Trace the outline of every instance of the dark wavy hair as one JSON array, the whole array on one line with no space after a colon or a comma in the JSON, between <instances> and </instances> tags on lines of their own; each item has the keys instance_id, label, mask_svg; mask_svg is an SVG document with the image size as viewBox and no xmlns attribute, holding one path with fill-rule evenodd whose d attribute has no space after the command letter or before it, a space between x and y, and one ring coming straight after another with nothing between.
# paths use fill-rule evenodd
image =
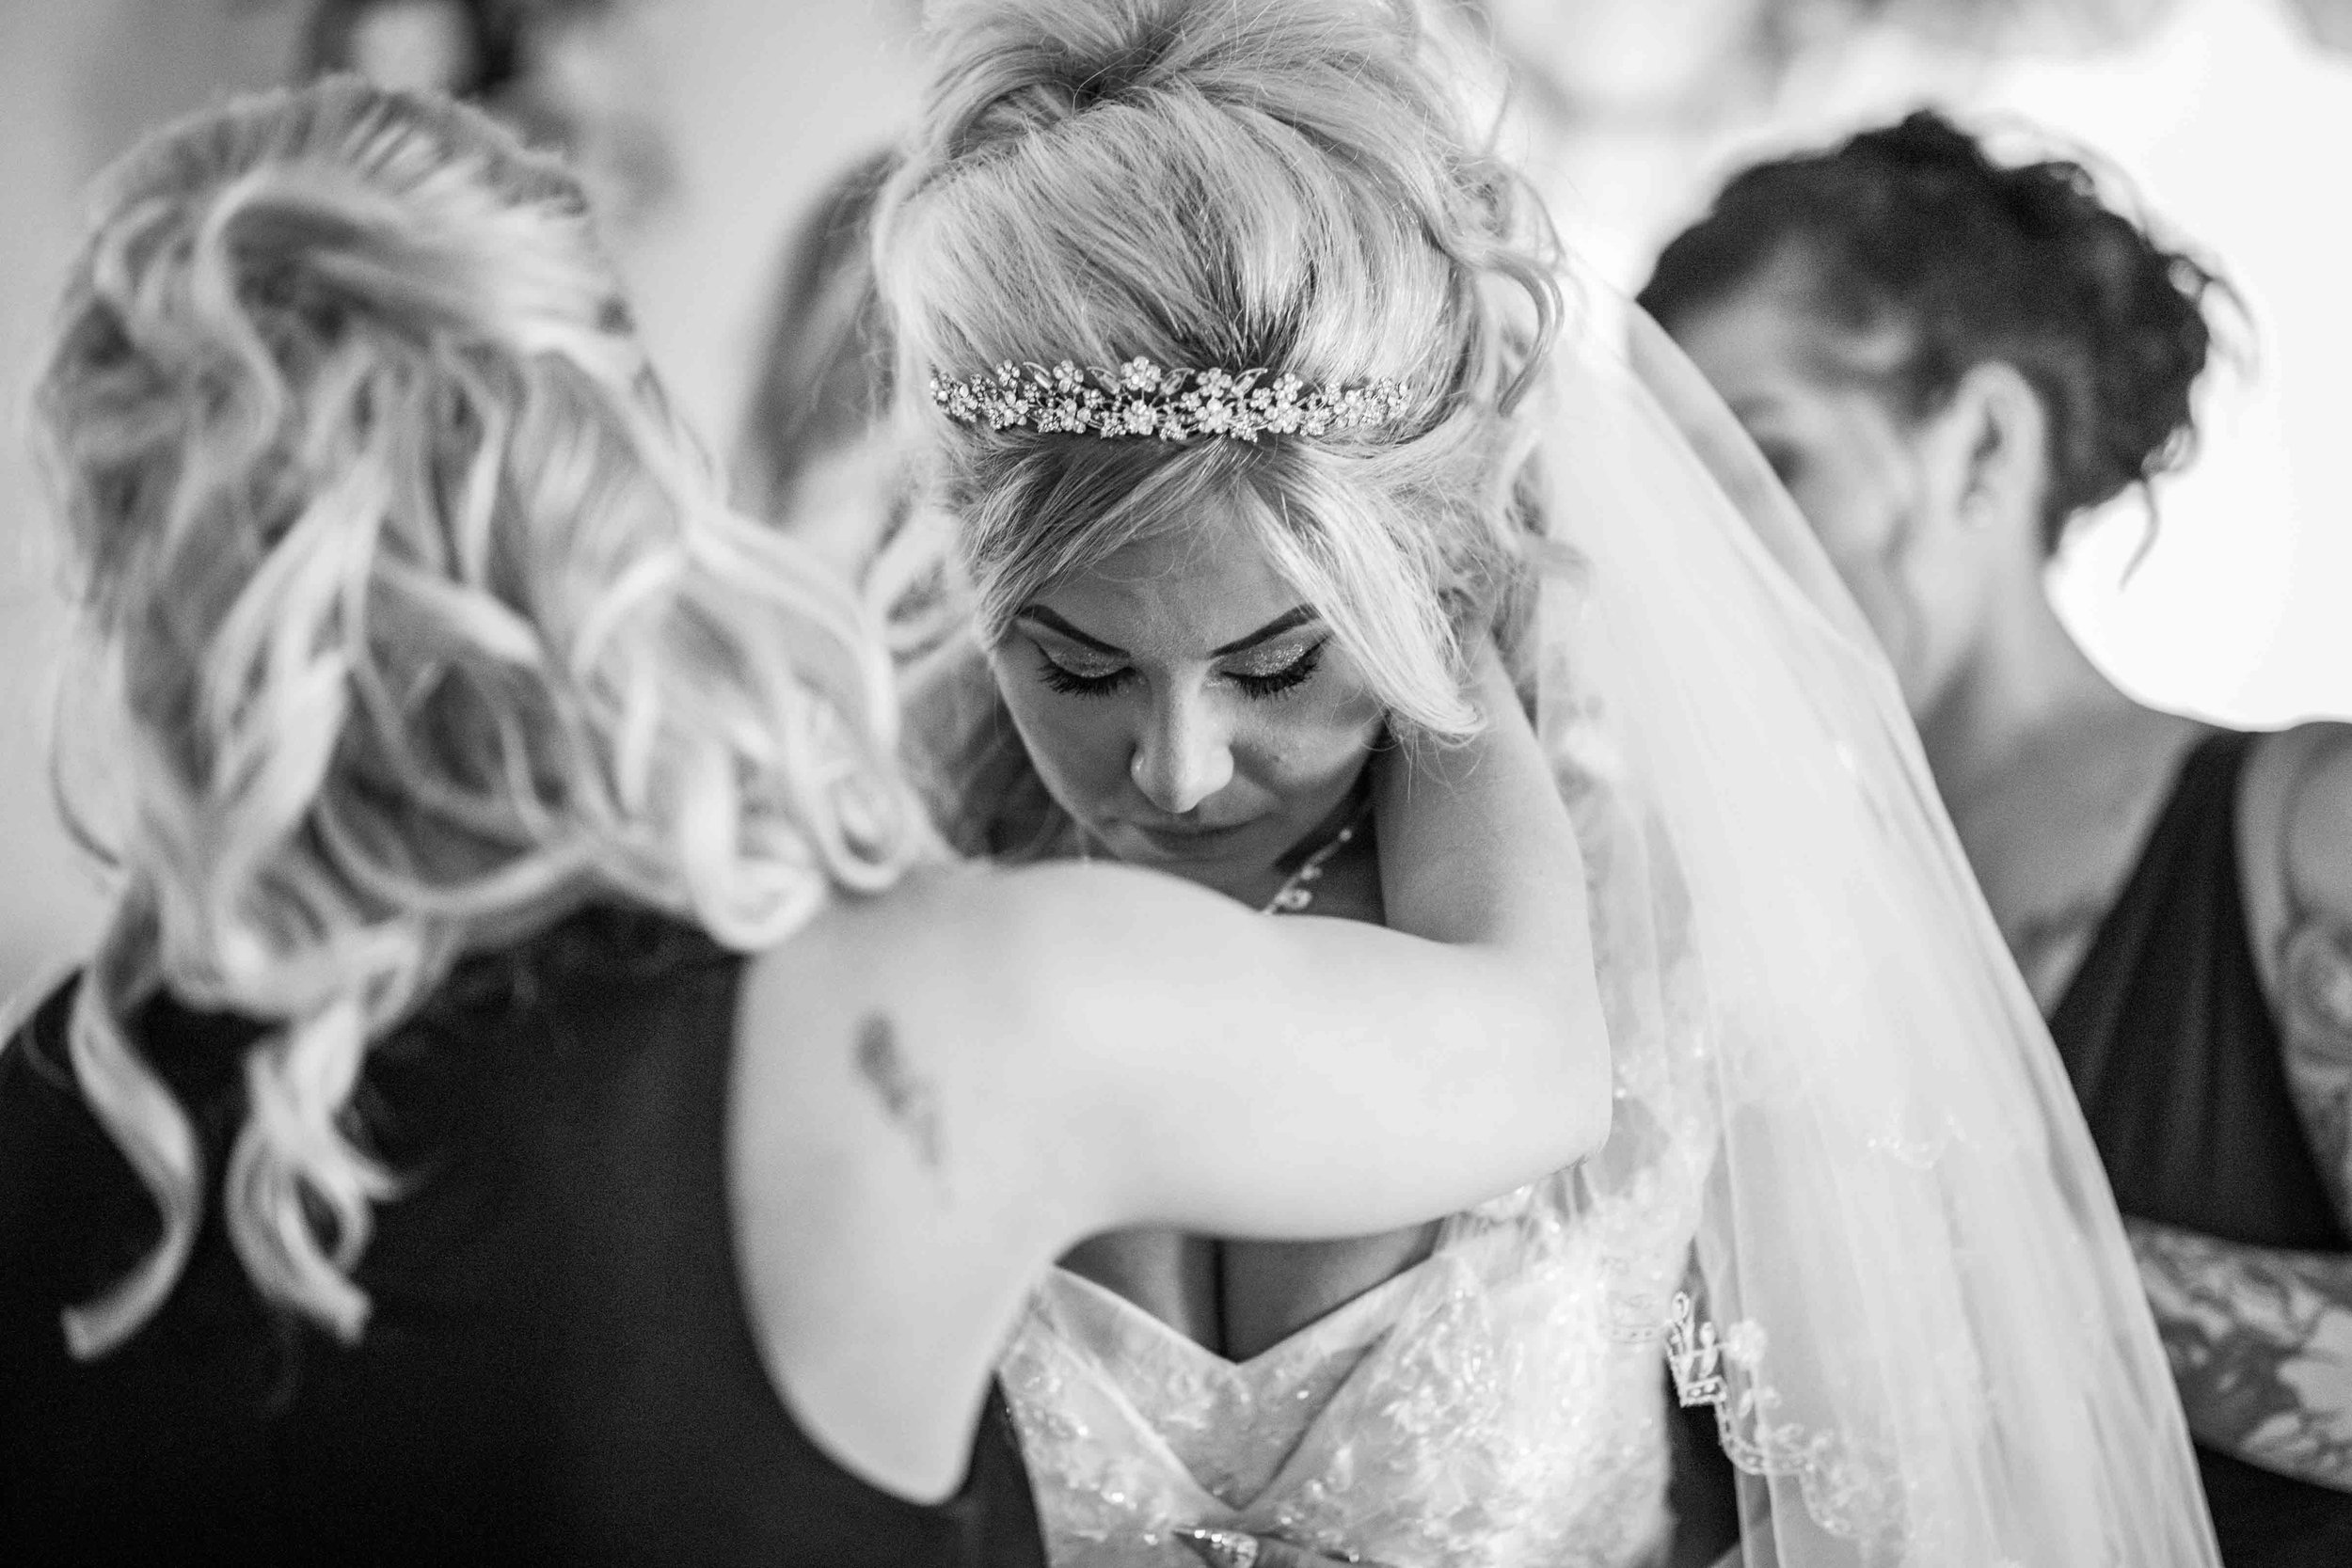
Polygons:
<instances>
[{"instance_id":1,"label":"dark wavy hair","mask_svg":"<svg viewBox=\"0 0 2352 1568\"><path fill-rule=\"evenodd\" d=\"M1707 215L1664 248L1639 300L1667 328L1773 273L1796 277L1806 304L1838 338L1893 338L1898 352L1879 384L1904 417L1920 418L1941 405L1969 369L1991 360L2013 365L2040 395L2048 418L2048 479L2043 503L2044 547L2055 549L2072 517L2184 462L2195 444L2191 392L2217 348L2213 296L2236 305L2234 291L2202 261L2167 245L2103 200L2091 172L2062 158L2007 167L1993 161L1977 139L1936 112L1920 110L1894 125L1859 134L1833 150L1755 165L1728 182Z\"/></svg>"}]
</instances>

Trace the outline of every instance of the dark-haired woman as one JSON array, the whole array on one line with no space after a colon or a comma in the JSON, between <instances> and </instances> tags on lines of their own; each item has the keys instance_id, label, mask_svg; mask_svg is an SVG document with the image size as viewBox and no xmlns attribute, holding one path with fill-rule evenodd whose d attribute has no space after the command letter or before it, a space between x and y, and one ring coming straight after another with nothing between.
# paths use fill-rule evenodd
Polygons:
<instances>
[{"instance_id":1,"label":"dark-haired woman","mask_svg":"<svg viewBox=\"0 0 2352 1568\"><path fill-rule=\"evenodd\" d=\"M2190 390L2208 361L2215 276L2101 202L2090 175L2071 162L2003 166L1947 119L1926 112L1828 151L1749 168L1662 254L1642 299L1715 384L1815 530L1890 656L1973 868L2065 1057L2129 1225L2194 1432L2225 1558L2234 1566L2352 1561L2352 727L2323 722L2262 736L2219 729L2133 701L2098 672L2064 628L2043 591L2045 564L2077 517L2175 464L2192 439Z\"/></svg>"}]
</instances>

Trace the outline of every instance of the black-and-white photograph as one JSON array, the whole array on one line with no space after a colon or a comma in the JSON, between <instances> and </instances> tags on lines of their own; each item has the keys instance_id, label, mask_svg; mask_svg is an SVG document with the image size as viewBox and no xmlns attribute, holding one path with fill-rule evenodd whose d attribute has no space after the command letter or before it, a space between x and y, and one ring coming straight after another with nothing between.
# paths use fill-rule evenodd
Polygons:
<instances>
[{"instance_id":1,"label":"black-and-white photograph","mask_svg":"<svg viewBox=\"0 0 2352 1568\"><path fill-rule=\"evenodd\" d=\"M559 1564L639 1568L2352 1568L2352 0L0 0L0 1562L10 1566Z\"/></svg>"}]
</instances>

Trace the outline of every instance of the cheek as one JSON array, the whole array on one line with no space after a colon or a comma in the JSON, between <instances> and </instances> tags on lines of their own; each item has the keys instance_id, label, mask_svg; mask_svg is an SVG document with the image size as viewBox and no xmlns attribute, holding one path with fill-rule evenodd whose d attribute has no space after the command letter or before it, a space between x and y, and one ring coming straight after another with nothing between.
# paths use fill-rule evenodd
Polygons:
<instances>
[{"instance_id":1,"label":"cheek","mask_svg":"<svg viewBox=\"0 0 2352 1568\"><path fill-rule=\"evenodd\" d=\"M1385 710L1367 689L1343 670L1326 672L1324 677L1288 700L1249 704L1243 708L1232 739L1237 772L1273 794L1288 797L1329 791L1351 784L1377 736Z\"/></svg>"},{"instance_id":2,"label":"cheek","mask_svg":"<svg viewBox=\"0 0 2352 1568\"><path fill-rule=\"evenodd\" d=\"M997 670L998 688L1031 761L1051 792L1066 805L1074 807L1123 791L1132 756L1134 725L1126 712L1131 699L1124 693L1081 700L1059 694L1000 666Z\"/></svg>"},{"instance_id":3,"label":"cheek","mask_svg":"<svg viewBox=\"0 0 2352 1568\"><path fill-rule=\"evenodd\" d=\"M1823 451L1789 487L1790 494L1835 568L1899 671L1910 657L1917 633L1917 606L1905 558L1909 531L1906 499L1895 474L1858 440Z\"/></svg>"},{"instance_id":4,"label":"cheek","mask_svg":"<svg viewBox=\"0 0 2352 1568\"><path fill-rule=\"evenodd\" d=\"M1845 553L1832 552L1833 562L1883 648L1915 717L1933 707L1964 641L1963 630L1967 618L1964 585L1951 562L1937 558L1937 531L1920 528L1915 515L1900 510L1899 502L1881 497L1879 516L1871 528L1855 531Z\"/></svg>"},{"instance_id":5,"label":"cheek","mask_svg":"<svg viewBox=\"0 0 2352 1568\"><path fill-rule=\"evenodd\" d=\"M1897 667L1916 706L1935 697L1965 657L1971 640L1971 628L1979 622L1983 580L1975 560L1957 549L1962 541L1947 531L1939 530L1900 553L1892 575L1911 622L1907 658Z\"/></svg>"},{"instance_id":6,"label":"cheek","mask_svg":"<svg viewBox=\"0 0 2352 1568\"><path fill-rule=\"evenodd\" d=\"M1881 567L1889 557L1899 531L1897 499L1851 451L1825 452L1789 485L1790 495L1830 558L1843 573Z\"/></svg>"}]
</instances>

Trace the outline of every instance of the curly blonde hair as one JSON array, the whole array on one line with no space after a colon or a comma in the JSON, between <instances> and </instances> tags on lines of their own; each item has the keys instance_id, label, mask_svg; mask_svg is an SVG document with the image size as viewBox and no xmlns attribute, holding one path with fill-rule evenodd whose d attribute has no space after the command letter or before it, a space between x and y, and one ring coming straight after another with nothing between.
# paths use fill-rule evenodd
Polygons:
<instances>
[{"instance_id":1,"label":"curly blonde hair","mask_svg":"<svg viewBox=\"0 0 2352 1568\"><path fill-rule=\"evenodd\" d=\"M1247 518L1283 576L1321 612L1406 733L1464 735L1475 722L1460 693L1461 638L1493 617L1523 577L1536 386L1563 314L1556 244L1539 202L1470 120L1459 40L1427 27L1407 0L953 0L930 10L937 64L924 115L882 198L873 254L900 356L896 383L944 564L927 607L958 614L983 647L999 641L1021 604L1132 541L1217 507ZM1288 371L1311 385L1398 382L1412 393L1404 419L1378 429L1309 439L1127 441L951 423L926 396L930 374L967 378L1006 361L1115 366L1139 355L1167 365ZM883 594L926 586L913 532L883 563Z\"/></svg>"},{"instance_id":2,"label":"curly blonde hair","mask_svg":"<svg viewBox=\"0 0 2352 1568\"><path fill-rule=\"evenodd\" d=\"M86 1097L162 1210L162 1240L122 1281L65 1317L76 1354L103 1354L157 1311L190 1254L207 1186L192 1122L132 1039L127 1021L157 990L264 1023L245 1063L248 1107L224 1174L227 1232L260 1294L349 1338L362 1331L369 1304L350 1276L395 1176L370 1157L347 1109L371 1046L431 993L461 951L516 940L587 898L616 898L680 915L738 948L783 939L834 889L879 890L933 845L891 761L896 728L886 659L853 596L787 540L726 510L708 465L668 413L573 179L473 110L342 79L232 103L157 134L110 173L35 396L79 576L88 649L119 736L129 810L105 839L123 888L72 1015L70 1054Z\"/></svg>"}]
</instances>

